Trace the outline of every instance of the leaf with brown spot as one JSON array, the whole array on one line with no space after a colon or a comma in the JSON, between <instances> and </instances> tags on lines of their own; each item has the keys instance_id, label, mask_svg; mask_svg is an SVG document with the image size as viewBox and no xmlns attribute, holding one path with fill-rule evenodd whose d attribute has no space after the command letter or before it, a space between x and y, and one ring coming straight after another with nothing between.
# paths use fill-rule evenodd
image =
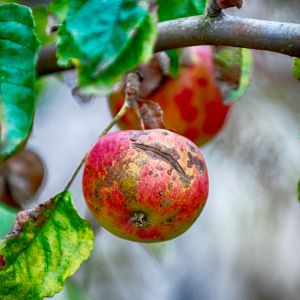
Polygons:
<instances>
[{"instance_id":1,"label":"leaf with brown spot","mask_svg":"<svg viewBox=\"0 0 300 300\"><path fill-rule=\"evenodd\" d=\"M6 264L6 262L3 256L1 254L0 256L0 270L3 270L5 268Z\"/></svg>"},{"instance_id":2,"label":"leaf with brown spot","mask_svg":"<svg viewBox=\"0 0 300 300\"><path fill-rule=\"evenodd\" d=\"M215 74L216 80L221 92L224 103L231 103L235 102L241 98L245 93L250 83L251 74L252 68L252 62L253 60L251 52L249 49L241 48L225 47L221 46L222 47L214 47L214 52Z\"/></svg>"},{"instance_id":3,"label":"leaf with brown spot","mask_svg":"<svg viewBox=\"0 0 300 300\"><path fill-rule=\"evenodd\" d=\"M164 129L165 127L163 120L163 112L159 104L153 101L147 100L139 100L140 104L139 110L140 110L141 117L143 121L145 129L153 129L160 128Z\"/></svg>"},{"instance_id":4,"label":"leaf with brown spot","mask_svg":"<svg viewBox=\"0 0 300 300\"><path fill-rule=\"evenodd\" d=\"M93 247L93 233L88 223L79 216L74 206L70 192L66 191L33 209L20 212L15 222L12 230L0 244L0 257L1 261L0 276L0 299L12 300L19 299L42 299L45 297L51 297L62 289L65 280L77 270L82 262L88 258Z\"/></svg>"}]
</instances>

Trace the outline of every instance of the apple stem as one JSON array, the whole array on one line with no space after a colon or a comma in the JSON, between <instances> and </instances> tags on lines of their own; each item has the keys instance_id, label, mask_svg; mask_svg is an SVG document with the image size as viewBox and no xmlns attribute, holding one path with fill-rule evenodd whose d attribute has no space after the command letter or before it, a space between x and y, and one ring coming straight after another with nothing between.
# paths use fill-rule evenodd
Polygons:
<instances>
[{"instance_id":1,"label":"apple stem","mask_svg":"<svg viewBox=\"0 0 300 300\"><path fill-rule=\"evenodd\" d=\"M129 73L126 80L126 95L129 106L133 109L137 116L139 120L141 129L145 131L145 127L143 119L141 114L140 111L138 103L139 97L140 84L143 79L143 74L139 71L138 71L134 73Z\"/></svg>"},{"instance_id":2,"label":"apple stem","mask_svg":"<svg viewBox=\"0 0 300 300\"><path fill-rule=\"evenodd\" d=\"M129 73L126 80L125 94L125 98L123 106L117 114L101 133L98 137L98 139L104 136L120 119L124 116L128 109L128 108L132 107L132 103L137 103L137 99L140 85L140 83L142 79L141 75L137 72L135 73ZM79 163L71 176L71 177L65 187L64 191L68 190L72 184L86 160L87 156L89 152L87 152Z\"/></svg>"}]
</instances>

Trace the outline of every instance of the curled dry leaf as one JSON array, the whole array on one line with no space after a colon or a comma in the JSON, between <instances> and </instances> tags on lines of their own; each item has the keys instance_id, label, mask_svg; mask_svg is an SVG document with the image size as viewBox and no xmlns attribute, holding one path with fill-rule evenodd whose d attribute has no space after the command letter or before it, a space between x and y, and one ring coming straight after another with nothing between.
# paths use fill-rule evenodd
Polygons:
<instances>
[{"instance_id":1,"label":"curled dry leaf","mask_svg":"<svg viewBox=\"0 0 300 300\"><path fill-rule=\"evenodd\" d=\"M121 109L126 95L126 100L128 101L131 108L134 112L139 121L141 129L165 128L163 121L163 113L159 105L154 102L141 99L146 98L160 86L167 76L169 71L169 59L165 53L161 52L154 55L151 60L147 63L139 66L136 73L130 73L127 77L120 85L116 86L116 91L112 93L110 97L116 97L121 100L120 105L117 110ZM136 80L137 74L141 74L142 80Z\"/></svg>"},{"instance_id":2,"label":"curled dry leaf","mask_svg":"<svg viewBox=\"0 0 300 300\"><path fill-rule=\"evenodd\" d=\"M219 8L224 9L232 7L236 7L240 9L241 8L243 4L243 0L216 0L216 2Z\"/></svg>"},{"instance_id":3,"label":"curled dry leaf","mask_svg":"<svg viewBox=\"0 0 300 300\"><path fill-rule=\"evenodd\" d=\"M44 176L44 168L43 163L37 154L31 151L26 150L5 161L0 167L0 200L12 206L17 207L21 207L24 202L34 196L38 190L43 180Z\"/></svg>"},{"instance_id":4,"label":"curled dry leaf","mask_svg":"<svg viewBox=\"0 0 300 300\"><path fill-rule=\"evenodd\" d=\"M161 85L162 82L168 74L169 70L169 59L165 52L160 52L155 54L151 60L147 63L139 66L138 70L143 76L143 81L141 82L139 94L142 98L145 98Z\"/></svg>"},{"instance_id":5,"label":"curled dry leaf","mask_svg":"<svg viewBox=\"0 0 300 300\"><path fill-rule=\"evenodd\" d=\"M12 230L9 233L6 238L13 237L17 237L24 229L24 224L28 222L35 222L40 228L43 226L47 219L44 213L48 210L53 210L54 206L55 206L55 202L51 199L39 205L35 208L22 211L20 211L17 215L16 221L14 222Z\"/></svg>"},{"instance_id":6,"label":"curled dry leaf","mask_svg":"<svg viewBox=\"0 0 300 300\"><path fill-rule=\"evenodd\" d=\"M145 129L154 129L159 128L163 129L166 128L163 121L163 112L159 104L153 101L145 100L140 100L142 99L139 100L140 106L140 112L144 125Z\"/></svg>"}]
</instances>

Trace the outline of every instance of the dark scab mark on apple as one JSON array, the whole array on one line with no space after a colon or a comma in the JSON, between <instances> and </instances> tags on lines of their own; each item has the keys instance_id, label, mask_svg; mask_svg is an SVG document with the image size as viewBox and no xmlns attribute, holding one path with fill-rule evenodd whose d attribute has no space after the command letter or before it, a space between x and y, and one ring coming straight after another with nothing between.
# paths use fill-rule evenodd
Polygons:
<instances>
[{"instance_id":1,"label":"dark scab mark on apple","mask_svg":"<svg viewBox=\"0 0 300 300\"><path fill-rule=\"evenodd\" d=\"M0 255L0 271L3 270L6 266L6 262L3 255Z\"/></svg>"},{"instance_id":2,"label":"dark scab mark on apple","mask_svg":"<svg viewBox=\"0 0 300 300\"><path fill-rule=\"evenodd\" d=\"M165 199L161 201L160 206L161 207L166 207L171 205L172 203L173 202L169 199Z\"/></svg>"},{"instance_id":3,"label":"dark scab mark on apple","mask_svg":"<svg viewBox=\"0 0 300 300\"><path fill-rule=\"evenodd\" d=\"M173 182L174 181L176 180L176 176L173 175L172 178Z\"/></svg>"},{"instance_id":4,"label":"dark scab mark on apple","mask_svg":"<svg viewBox=\"0 0 300 300\"><path fill-rule=\"evenodd\" d=\"M131 172L129 177L128 172L124 167L129 165L133 160L131 158L119 163L119 166L113 167L105 167L106 174L99 182L99 186L95 191L96 196L100 194L100 190L104 188L111 187L115 184L119 185L120 190L129 202L136 200L137 186L138 179L136 175Z\"/></svg>"},{"instance_id":5,"label":"dark scab mark on apple","mask_svg":"<svg viewBox=\"0 0 300 300\"><path fill-rule=\"evenodd\" d=\"M136 142L141 136L145 136L149 135L149 132L142 130L138 130L140 131L134 132L134 133L130 135L130 139L132 142Z\"/></svg>"},{"instance_id":6,"label":"dark scab mark on apple","mask_svg":"<svg viewBox=\"0 0 300 300\"><path fill-rule=\"evenodd\" d=\"M168 170L167 173L170 177L172 174L172 170L174 170L172 168Z\"/></svg>"},{"instance_id":7,"label":"dark scab mark on apple","mask_svg":"<svg viewBox=\"0 0 300 300\"><path fill-rule=\"evenodd\" d=\"M156 168L156 170L161 171L163 171L163 167L161 165L157 165Z\"/></svg>"},{"instance_id":8,"label":"dark scab mark on apple","mask_svg":"<svg viewBox=\"0 0 300 300\"><path fill-rule=\"evenodd\" d=\"M147 164L148 163L147 160L143 160L140 162L140 166L143 166Z\"/></svg>"},{"instance_id":9,"label":"dark scab mark on apple","mask_svg":"<svg viewBox=\"0 0 300 300\"><path fill-rule=\"evenodd\" d=\"M173 222L176 217L176 215L172 215L174 216L169 217L166 221L169 223Z\"/></svg>"},{"instance_id":10,"label":"dark scab mark on apple","mask_svg":"<svg viewBox=\"0 0 300 300\"><path fill-rule=\"evenodd\" d=\"M190 168L192 168L194 164L195 165L199 173L203 173L205 171L203 161L199 158L196 156L192 155L191 151L190 153L189 151L188 154L189 160L187 162L187 166Z\"/></svg>"},{"instance_id":11,"label":"dark scab mark on apple","mask_svg":"<svg viewBox=\"0 0 300 300\"><path fill-rule=\"evenodd\" d=\"M101 200L103 199L99 196L100 188L101 190L101 186L100 182L96 182L95 191L91 196L92 202L94 205L95 207L96 203L103 201Z\"/></svg>"},{"instance_id":12,"label":"dark scab mark on apple","mask_svg":"<svg viewBox=\"0 0 300 300\"><path fill-rule=\"evenodd\" d=\"M173 188L173 184L174 183L170 182L168 184L168 189L170 192Z\"/></svg>"},{"instance_id":13,"label":"dark scab mark on apple","mask_svg":"<svg viewBox=\"0 0 300 300\"><path fill-rule=\"evenodd\" d=\"M162 131L161 134L165 136L168 136L170 134L166 131Z\"/></svg>"},{"instance_id":14,"label":"dark scab mark on apple","mask_svg":"<svg viewBox=\"0 0 300 300\"><path fill-rule=\"evenodd\" d=\"M180 155L178 153L175 148L169 148L156 143L152 145L149 145L141 143L134 142L132 145L134 149L145 151L151 158L156 159L162 160L169 164L171 167L177 171L180 177L179 177L182 182L186 183L190 182L190 178L187 175L182 167L179 163L178 160L180 159Z\"/></svg>"},{"instance_id":15,"label":"dark scab mark on apple","mask_svg":"<svg viewBox=\"0 0 300 300\"><path fill-rule=\"evenodd\" d=\"M191 143L186 142L186 145L190 148L191 152L195 153L196 152L196 148L190 144Z\"/></svg>"},{"instance_id":16,"label":"dark scab mark on apple","mask_svg":"<svg viewBox=\"0 0 300 300\"><path fill-rule=\"evenodd\" d=\"M159 193L160 196L163 196L164 194L163 190L162 192L161 190Z\"/></svg>"}]
</instances>

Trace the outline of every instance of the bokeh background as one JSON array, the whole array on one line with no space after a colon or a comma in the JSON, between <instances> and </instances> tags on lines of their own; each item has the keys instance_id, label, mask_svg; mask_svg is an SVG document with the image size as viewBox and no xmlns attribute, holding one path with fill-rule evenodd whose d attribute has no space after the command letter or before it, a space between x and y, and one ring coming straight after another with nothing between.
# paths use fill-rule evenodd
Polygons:
<instances>
[{"instance_id":1,"label":"bokeh background","mask_svg":"<svg viewBox=\"0 0 300 300\"><path fill-rule=\"evenodd\" d=\"M202 148L205 155L210 177L210 192L208 201L202 214L190 230L176 240L154 245L145 245L122 240L93 224L96 233L95 248L91 257L69 281L67 287L53 299L114 300L148 299L169 300L300 300L300 206L297 200L297 182L300 177L300 84L292 76L292 57L261 51L253 51L254 57L253 76L250 88L242 100L235 104L224 130L209 144ZM26 148L38 153L46 167L46 175L39 193L26 206L32 206L49 198L62 190L77 164L98 135L111 118L106 99L102 97L96 98L85 104L72 97L69 87L57 77L48 76L40 95L33 132ZM300 23L300 9L299 0L247 0L241 11L231 10L227 13L262 19ZM83 217L92 218L86 210L82 194L80 174L72 186L72 190L76 205Z\"/></svg>"}]
</instances>

